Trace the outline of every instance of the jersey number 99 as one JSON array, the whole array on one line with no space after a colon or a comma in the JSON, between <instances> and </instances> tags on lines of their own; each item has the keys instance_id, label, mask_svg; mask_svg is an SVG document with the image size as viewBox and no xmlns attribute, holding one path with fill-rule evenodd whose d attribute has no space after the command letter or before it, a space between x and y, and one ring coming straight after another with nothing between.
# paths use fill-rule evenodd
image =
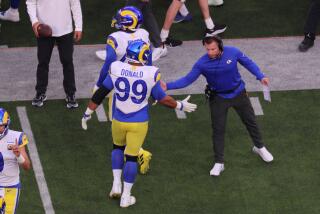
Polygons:
<instances>
[{"instance_id":1,"label":"jersey number 99","mask_svg":"<svg viewBox=\"0 0 320 214\"><path fill-rule=\"evenodd\" d=\"M133 103L138 104L142 103L145 99L147 94L147 85L145 81L140 79L133 82L132 87L131 87L129 82L128 79L124 78L125 77L120 77L115 81L116 95L116 96L118 100L123 102L130 98ZM130 96L131 92L130 94L131 91L134 96Z\"/></svg>"}]
</instances>

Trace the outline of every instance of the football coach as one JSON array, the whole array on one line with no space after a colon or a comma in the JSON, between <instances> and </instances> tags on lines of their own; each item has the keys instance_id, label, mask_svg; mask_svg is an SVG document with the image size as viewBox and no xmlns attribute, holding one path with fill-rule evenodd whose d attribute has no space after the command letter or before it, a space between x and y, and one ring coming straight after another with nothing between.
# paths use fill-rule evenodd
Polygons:
<instances>
[{"instance_id":1,"label":"football coach","mask_svg":"<svg viewBox=\"0 0 320 214\"><path fill-rule=\"evenodd\" d=\"M262 141L261 133L259 129L251 103L245 88L245 84L240 75L237 65L238 62L250 72L264 85L269 86L269 79L260 70L256 63L249 58L236 47L228 46L223 47L223 42L219 36L207 36L202 41L207 53L200 58L193 66L192 70L185 76L175 81L167 83L162 83L164 89L170 90L184 88L191 84L202 74L207 80L206 94L209 99L213 135L214 165L210 172L211 176L219 176L224 169L224 139L228 109L233 107L246 127L254 144L253 148L253 152L257 154L266 162L271 162L273 158L272 154L267 150Z\"/></svg>"}]
</instances>

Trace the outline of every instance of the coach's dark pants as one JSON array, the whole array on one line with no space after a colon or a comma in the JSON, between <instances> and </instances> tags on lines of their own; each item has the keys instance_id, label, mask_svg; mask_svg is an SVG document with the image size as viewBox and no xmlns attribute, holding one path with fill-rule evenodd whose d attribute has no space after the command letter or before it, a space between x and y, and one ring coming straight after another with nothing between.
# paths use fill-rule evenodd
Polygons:
<instances>
[{"instance_id":1,"label":"coach's dark pants","mask_svg":"<svg viewBox=\"0 0 320 214\"><path fill-rule=\"evenodd\" d=\"M306 21L304 29L304 33L306 34L311 33L311 36L315 36L316 30L317 27L320 19L320 0L312 0L311 3Z\"/></svg>"},{"instance_id":2,"label":"coach's dark pants","mask_svg":"<svg viewBox=\"0 0 320 214\"><path fill-rule=\"evenodd\" d=\"M64 77L63 84L66 95L74 95L76 90L74 73L73 56L74 45L73 40L73 33L69 33L60 37L37 38L37 55L38 59L37 76L37 81L35 89L36 89L37 93L41 94L46 92L48 83L48 79L49 65L53 49L55 44L57 44L60 60L63 66L63 73Z\"/></svg>"},{"instance_id":3,"label":"coach's dark pants","mask_svg":"<svg viewBox=\"0 0 320 214\"><path fill-rule=\"evenodd\" d=\"M211 116L213 135L213 148L215 156L215 163L224 163L224 140L226 124L228 109L232 106L236 111L245 125L250 135L255 146L259 148L263 147L261 135L256 121L254 112L251 103L245 90L243 90L239 95L231 99L227 99L220 97L216 95L210 97L210 106Z\"/></svg>"},{"instance_id":4,"label":"coach's dark pants","mask_svg":"<svg viewBox=\"0 0 320 214\"><path fill-rule=\"evenodd\" d=\"M160 33L159 27L156 19L153 13L152 9L152 5L151 1L153 0L149 0L148 2L143 2L140 0L127 0L126 5L130 6L134 6L136 7L142 12L144 21L143 23L144 27L149 33L151 42L155 48L157 48L161 46L161 42Z\"/></svg>"}]
</instances>

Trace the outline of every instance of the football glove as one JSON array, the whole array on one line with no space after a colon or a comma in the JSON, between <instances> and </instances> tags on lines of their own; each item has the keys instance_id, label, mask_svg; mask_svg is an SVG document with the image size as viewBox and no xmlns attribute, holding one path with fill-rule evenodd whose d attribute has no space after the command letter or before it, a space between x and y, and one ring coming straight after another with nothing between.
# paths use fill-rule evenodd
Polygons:
<instances>
[{"instance_id":1,"label":"football glove","mask_svg":"<svg viewBox=\"0 0 320 214\"><path fill-rule=\"evenodd\" d=\"M188 95L184 100L180 101L178 99L176 109L187 112L192 112L196 110L197 106L196 104L190 103L187 101L190 99L191 95Z\"/></svg>"},{"instance_id":2,"label":"football glove","mask_svg":"<svg viewBox=\"0 0 320 214\"><path fill-rule=\"evenodd\" d=\"M140 166L140 173L142 174L146 174L148 171L150 167L150 163L152 155L150 152L141 148L138 155L138 163Z\"/></svg>"},{"instance_id":3,"label":"football glove","mask_svg":"<svg viewBox=\"0 0 320 214\"><path fill-rule=\"evenodd\" d=\"M85 130L87 130L87 121L91 119L91 115L88 115L84 113L84 114L81 121L82 123L82 128Z\"/></svg>"}]
</instances>

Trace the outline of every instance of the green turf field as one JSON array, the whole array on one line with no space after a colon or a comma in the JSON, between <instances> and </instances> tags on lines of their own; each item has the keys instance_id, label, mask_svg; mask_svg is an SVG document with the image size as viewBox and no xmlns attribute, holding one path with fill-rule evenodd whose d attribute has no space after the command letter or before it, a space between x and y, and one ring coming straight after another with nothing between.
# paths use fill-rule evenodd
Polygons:
<instances>
[{"instance_id":1,"label":"green turf field","mask_svg":"<svg viewBox=\"0 0 320 214\"><path fill-rule=\"evenodd\" d=\"M56 214L119 213L224 213L254 214L287 213L320 213L320 188L318 156L320 134L318 130L320 125L319 119L320 90L310 90L306 91L272 92L272 104L262 101L261 93L252 93L251 96L259 96L265 115L258 117L265 143L276 158L273 163L267 164L251 152L251 142L247 133L234 111L230 111L227 126L225 157L225 170L219 178L209 176L213 158L209 112L202 95L193 95L190 100L198 104L198 110L185 120L177 120L174 111L158 105L151 108L151 118L148 135L144 148L150 150L153 154L150 173L145 176L138 175L133 191L138 203L129 209L119 209L119 201L107 199L112 183L112 178L110 162L111 142L110 123L99 123L95 115L89 123L88 131L82 131L80 124L81 116L86 107L87 100L80 100L80 108L72 111L65 108L64 100L48 101L43 108L33 108L29 102L20 102L0 103L0 106L8 109L12 119L11 129L19 129L20 125L16 110L16 106L26 106L28 115L36 142ZM32 171L21 175L23 186L18 213L29 214L44 213Z\"/></svg>"},{"instance_id":2,"label":"green turf field","mask_svg":"<svg viewBox=\"0 0 320 214\"><path fill-rule=\"evenodd\" d=\"M257 0L225 0L224 6L220 8L215 8L211 7L211 14L215 22L228 24L228 28L224 35L225 38L241 38L278 36L303 35L303 28L309 5L309 1L285 0L280 1L274 0L259 1ZM107 2L102 0L82 0L81 2L83 11L84 29L83 39L80 44L103 44L107 35L113 31L110 25L112 17L118 9L124 5L125 0L108 0ZM34 37L24 1L21 1L20 10L21 21L19 23L3 22L0 35L0 45L5 44L11 47L24 46L35 46L35 37ZM202 38L204 30L204 23L198 6L197 1L188 1L187 5L194 18L192 22L183 24L174 24L171 30L171 36L184 40L198 40ZM167 9L171 1L167 0L163 1L153 1L154 12L158 20L159 26L161 29L165 14ZM2 0L2 8L8 8L9 1Z\"/></svg>"}]
</instances>

